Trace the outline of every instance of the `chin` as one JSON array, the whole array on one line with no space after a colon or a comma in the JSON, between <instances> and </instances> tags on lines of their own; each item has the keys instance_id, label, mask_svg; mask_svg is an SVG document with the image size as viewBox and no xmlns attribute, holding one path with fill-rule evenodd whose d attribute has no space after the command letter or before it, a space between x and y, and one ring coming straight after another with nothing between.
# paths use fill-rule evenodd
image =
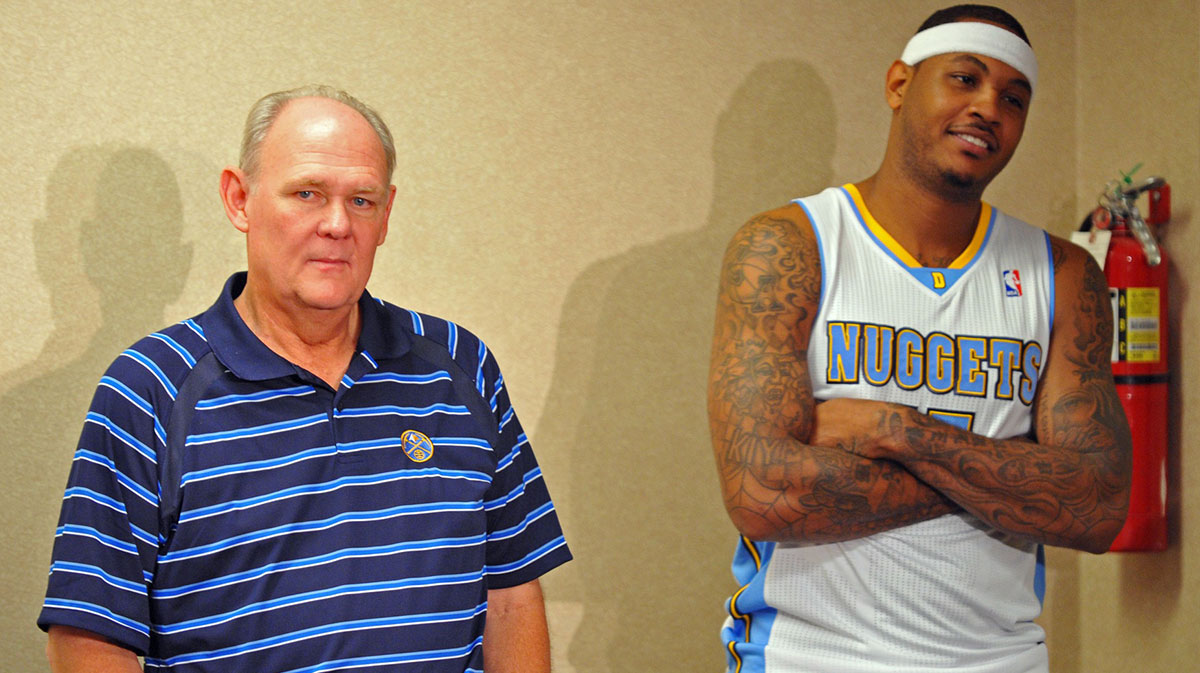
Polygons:
<instances>
[{"instance_id":1,"label":"chin","mask_svg":"<svg viewBox=\"0 0 1200 673\"><path fill-rule=\"evenodd\" d=\"M945 171L940 175L944 194L953 199L975 199L981 195L988 181L971 175L949 171Z\"/></svg>"},{"instance_id":2,"label":"chin","mask_svg":"<svg viewBox=\"0 0 1200 673\"><path fill-rule=\"evenodd\" d=\"M303 305L313 309L322 310L338 310L357 303L362 291L354 292L349 289L313 291L299 291L298 297Z\"/></svg>"}]
</instances>

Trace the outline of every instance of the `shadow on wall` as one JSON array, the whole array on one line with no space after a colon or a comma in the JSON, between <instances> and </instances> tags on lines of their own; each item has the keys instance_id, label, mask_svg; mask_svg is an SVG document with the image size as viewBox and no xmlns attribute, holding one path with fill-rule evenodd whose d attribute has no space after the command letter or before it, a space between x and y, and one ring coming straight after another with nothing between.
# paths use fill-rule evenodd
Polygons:
<instances>
[{"instance_id":1,"label":"shadow on wall","mask_svg":"<svg viewBox=\"0 0 1200 673\"><path fill-rule=\"evenodd\" d=\"M720 500L706 417L706 385L720 258L736 227L756 213L828 187L834 146L834 111L829 89L810 65L788 59L758 65L740 85L719 118L714 139L714 190L706 226L602 261L587 269L573 284L563 309L554 376L541 422L534 436L554 493L576 561L545 579L550 597L582 607L582 621L568 642L556 642L576 670L592 672L716 670L723 658L719 637L724 601L734 589L729 567L737 537ZM552 478L570 474L566 484Z\"/></svg>"},{"instance_id":2,"label":"shadow on wall","mask_svg":"<svg viewBox=\"0 0 1200 673\"><path fill-rule=\"evenodd\" d=\"M191 265L192 248L181 241L183 232L182 204L176 177L165 161L149 149L96 147L76 149L61 158L47 182L46 218L33 224L38 278L50 292L54 328L36 360L7 375L9 388L0 399L0 447L8 472L1 502L4 519L0 550L0 564L13 579L0 596L0 623L10 645L6 655L12 670L46 670L43 641L34 625L45 589L51 544L69 466L95 385L110 362L127 346L164 323L164 307L178 299Z\"/></svg>"}]
</instances>

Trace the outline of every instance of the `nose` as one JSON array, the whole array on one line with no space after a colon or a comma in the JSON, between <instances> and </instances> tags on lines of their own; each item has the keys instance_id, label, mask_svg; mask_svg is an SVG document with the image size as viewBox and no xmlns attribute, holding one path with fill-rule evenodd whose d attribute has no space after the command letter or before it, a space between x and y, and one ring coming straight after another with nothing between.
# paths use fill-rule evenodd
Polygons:
<instances>
[{"instance_id":1,"label":"nose","mask_svg":"<svg viewBox=\"0 0 1200 673\"><path fill-rule=\"evenodd\" d=\"M981 120L988 124L996 124L999 120L999 92L986 87L982 87L973 98L971 103L970 112Z\"/></svg>"},{"instance_id":2,"label":"nose","mask_svg":"<svg viewBox=\"0 0 1200 673\"><path fill-rule=\"evenodd\" d=\"M331 200L323 214L322 220L318 227L318 234L332 238L343 238L349 235L351 228L350 216L345 203L337 200Z\"/></svg>"}]
</instances>

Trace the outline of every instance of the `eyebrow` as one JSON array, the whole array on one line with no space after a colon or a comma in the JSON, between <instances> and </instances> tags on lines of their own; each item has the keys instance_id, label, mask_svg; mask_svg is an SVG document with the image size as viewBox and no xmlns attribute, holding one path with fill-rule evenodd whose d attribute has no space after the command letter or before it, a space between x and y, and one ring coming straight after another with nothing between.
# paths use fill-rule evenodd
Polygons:
<instances>
[{"instance_id":1,"label":"eyebrow","mask_svg":"<svg viewBox=\"0 0 1200 673\"><path fill-rule=\"evenodd\" d=\"M990 72L986 64L974 55L966 53L962 53L954 56L950 61L966 61L980 68L986 75ZM1028 81L1022 77L1010 79L1009 84L1022 89L1032 96L1032 88Z\"/></svg>"},{"instance_id":2,"label":"eyebrow","mask_svg":"<svg viewBox=\"0 0 1200 673\"><path fill-rule=\"evenodd\" d=\"M305 187L313 187L324 190L328 187L328 183L320 178L310 177L300 177L285 183L285 189L290 190ZM371 187L367 186L356 189L351 193L358 194L381 194L387 191L385 187Z\"/></svg>"},{"instance_id":3,"label":"eyebrow","mask_svg":"<svg viewBox=\"0 0 1200 673\"><path fill-rule=\"evenodd\" d=\"M325 181L315 178L304 177L291 180L284 184L290 189L297 187L311 186L314 187L325 187L326 185Z\"/></svg>"}]
</instances>

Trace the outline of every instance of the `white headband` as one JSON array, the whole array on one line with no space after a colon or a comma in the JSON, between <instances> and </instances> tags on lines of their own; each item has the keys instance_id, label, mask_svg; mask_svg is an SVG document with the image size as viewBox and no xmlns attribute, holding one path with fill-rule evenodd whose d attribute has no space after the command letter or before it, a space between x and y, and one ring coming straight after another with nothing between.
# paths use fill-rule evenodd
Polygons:
<instances>
[{"instance_id":1,"label":"white headband","mask_svg":"<svg viewBox=\"0 0 1200 673\"><path fill-rule=\"evenodd\" d=\"M932 56L942 54L963 52L983 55L1002 61L1015 69L1027 78L1031 88L1036 88L1037 70L1036 58L1030 45L1013 33L1001 27L976 21L962 21L938 25L919 32L910 39L899 59L906 64L912 66Z\"/></svg>"}]
</instances>

